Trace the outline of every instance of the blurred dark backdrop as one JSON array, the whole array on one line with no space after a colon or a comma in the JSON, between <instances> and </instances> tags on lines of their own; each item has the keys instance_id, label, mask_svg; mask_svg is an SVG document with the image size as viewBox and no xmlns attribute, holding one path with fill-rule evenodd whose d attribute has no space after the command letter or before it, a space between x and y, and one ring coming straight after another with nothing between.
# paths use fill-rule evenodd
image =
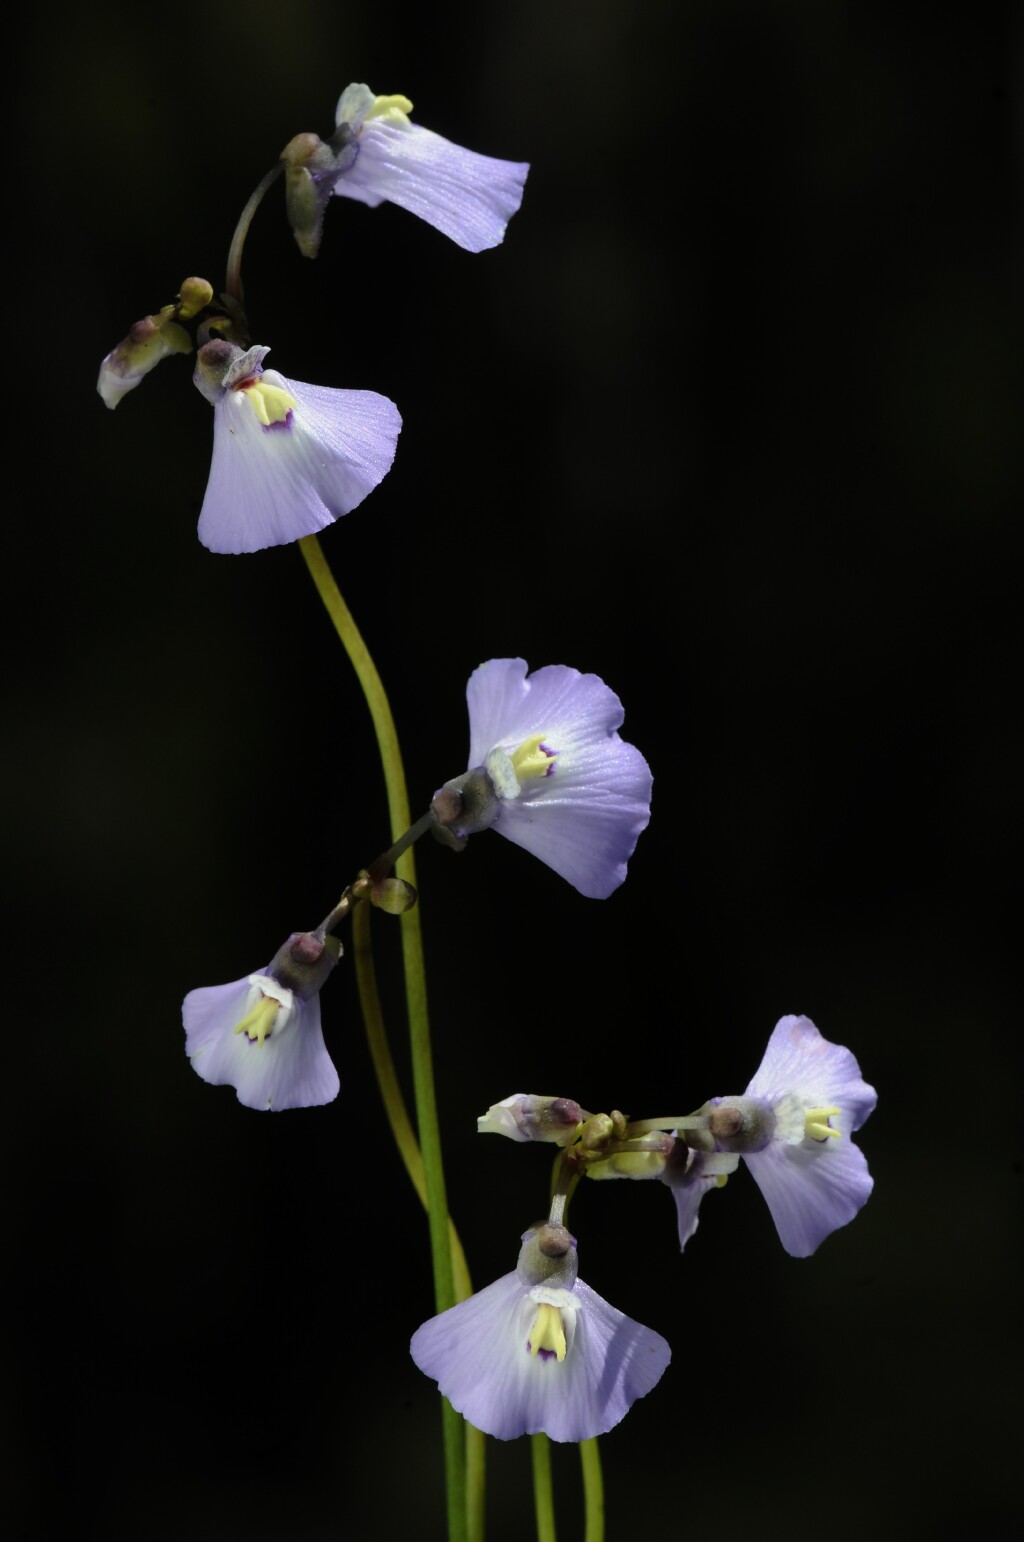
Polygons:
<instances>
[{"instance_id":1,"label":"blurred dark backdrop","mask_svg":"<svg viewBox=\"0 0 1024 1542\"><path fill-rule=\"evenodd\" d=\"M350 80L412 96L416 120L476 150L533 162L523 207L501 249L472 258L401 210L334 203L318 263L298 257L276 191L257 216L244 268L252 330L292 378L387 392L406 418L393 473L323 544L390 688L416 803L466 765L465 679L480 660L511 653L599 672L619 693L655 776L654 815L619 893L592 903L497 835L418 858L451 1201L479 1285L507 1271L547 1192L544 1152L475 1138L475 1116L498 1097L527 1088L648 1115L743 1088L779 1015L802 1011L857 1054L881 1101L862 1138L878 1187L864 1213L807 1262L783 1254L754 1183L738 1174L680 1258L670 1195L657 1183L584 1189L572 1213L587 1282L672 1341L673 1367L604 1444L610 1527L781 1540L820 1524L832 1539L991 1530L1009 1520L1022 1146L1017 1112L1020 571L1019 10L783 0L370 7L322 3L185 4L147 11L60 5L33 13L18 67L10 369L5 852L16 945L34 989L8 991L7 1034L17 1056L6 1111L8 1450L20 1537L272 1542L442 1534L439 1428L432 1388L407 1359L407 1336L431 1310L425 1225L383 1128L349 969L339 968L323 1000L342 1095L326 1110L262 1117L197 1079L182 1053L180 997L262 966L289 930L315 924L356 868L386 844L384 801L366 709L294 549L213 558L194 539L212 439L209 409L173 359L110 414L93 391L102 354L195 271L219 285L235 217L253 186L294 132L331 129L335 99ZM528 1444L490 1448L494 1542L531 1534ZM575 1452L555 1452L564 1534L580 1534ZM381 923L381 968L404 1066L394 935Z\"/></svg>"}]
</instances>

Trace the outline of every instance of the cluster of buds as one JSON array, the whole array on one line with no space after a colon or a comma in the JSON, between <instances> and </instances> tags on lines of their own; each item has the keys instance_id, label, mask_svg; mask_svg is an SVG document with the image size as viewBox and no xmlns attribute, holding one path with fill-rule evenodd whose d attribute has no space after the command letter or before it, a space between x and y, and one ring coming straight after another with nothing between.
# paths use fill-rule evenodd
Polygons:
<instances>
[{"instance_id":1,"label":"cluster of buds","mask_svg":"<svg viewBox=\"0 0 1024 1542\"><path fill-rule=\"evenodd\" d=\"M743 1159L768 1201L782 1244L792 1256L808 1256L833 1231L851 1220L867 1200L873 1186L863 1154L850 1138L875 1107L876 1097L848 1048L828 1042L807 1017L787 1016L776 1025L759 1068L742 1096L713 1098L689 1116L631 1121L620 1111L590 1114L573 1099L525 1094L507 1096L478 1119L478 1131L559 1146L553 1207L548 1222L526 1233L516 1270L418 1329L411 1341L412 1358L471 1423L500 1439L542 1431L555 1441L580 1440L603 1433L619 1422L633 1402L654 1387L670 1361L670 1347L660 1335L618 1312L577 1278L576 1243L562 1224L565 1206L579 1178L659 1179L673 1189L681 1248L696 1230L698 1206L708 1189L721 1187Z\"/></svg>"}]
</instances>

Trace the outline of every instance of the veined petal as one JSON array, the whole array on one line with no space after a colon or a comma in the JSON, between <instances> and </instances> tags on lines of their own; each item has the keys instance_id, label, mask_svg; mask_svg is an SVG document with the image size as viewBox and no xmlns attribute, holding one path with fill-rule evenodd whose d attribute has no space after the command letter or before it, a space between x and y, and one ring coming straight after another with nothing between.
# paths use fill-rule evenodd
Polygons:
<instances>
[{"instance_id":1,"label":"veined petal","mask_svg":"<svg viewBox=\"0 0 1024 1542\"><path fill-rule=\"evenodd\" d=\"M743 1158L764 1195L785 1250L795 1257L808 1257L831 1232L850 1222L869 1198L873 1185L865 1157L844 1131L844 1138L820 1143L808 1140L797 1146L773 1141L761 1151Z\"/></svg>"},{"instance_id":2,"label":"veined petal","mask_svg":"<svg viewBox=\"0 0 1024 1542\"><path fill-rule=\"evenodd\" d=\"M328 389L290 380L272 369L260 374L261 383L281 389L296 401L285 418L264 426L242 388L228 387L215 405L213 462L199 522L199 539L212 551L228 553L250 552L319 532L356 507L382 480L393 462L401 418L392 401L374 392Z\"/></svg>"},{"instance_id":3,"label":"veined petal","mask_svg":"<svg viewBox=\"0 0 1024 1542\"><path fill-rule=\"evenodd\" d=\"M419 216L468 251L477 252L501 244L509 218L519 209L529 165L492 158L463 148L406 119L381 118L364 122L359 132L356 160L335 182L334 192L372 205L386 199Z\"/></svg>"},{"instance_id":4,"label":"veined petal","mask_svg":"<svg viewBox=\"0 0 1024 1542\"><path fill-rule=\"evenodd\" d=\"M579 1280L571 1291L557 1291L563 1317L574 1315L566 1333L567 1353L561 1362L553 1355L531 1354L529 1340L541 1296L551 1299L552 1291L529 1290L515 1270L467 1300L423 1325L413 1336L410 1350L418 1367L437 1381L441 1392L473 1425L500 1440L543 1431L556 1441L577 1441L604 1433L620 1421L633 1401L653 1389L669 1362L672 1353L663 1337L624 1316Z\"/></svg>"},{"instance_id":5,"label":"veined petal","mask_svg":"<svg viewBox=\"0 0 1024 1542\"><path fill-rule=\"evenodd\" d=\"M606 897L625 879L627 862L649 818L652 777L643 755L616 733L625 716L618 696L597 676L559 665L543 667L529 676L523 659L498 659L479 666L466 687L470 718L470 766L482 764L496 746L510 751L540 732L553 753L549 774L526 779L517 798L503 802L495 829L542 860L589 897Z\"/></svg>"},{"instance_id":6,"label":"veined petal","mask_svg":"<svg viewBox=\"0 0 1024 1542\"><path fill-rule=\"evenodd\" d=\"M849 1050L824 1038L811 1020L804 1016L788 1015L779 1020L768 1043L762 1062L746 1090L746 1095L761 1097L773 1102L789 1093L796 1093L811 1106L838 1105L842 1113L833 1123L846 1134L861 1127L877 1103L876 1090L862 1080L859 1063Z\"/></svg>"},{"instance_id":7,"label":"veined petal","mask_svg":"<svg viewBox=\"0 0 1024 1542\"><path fill-rule=\"evenodd\" d=\"M681 1174L672 1168L671 1162L662 1179L671 1185L676 1204L679 1241L681 1252L697 1229L700 1202L708 1191L722 1186L729 1174L735 1171L739 1164L739 1158L729 1154L704 1152L692 1150L687 1153L685 1170Z\"/></svg>"},{"instance_id":8,"label":"veined petal","mask_svg":"<svg viewBox=\"0 0 1024 1542\"><path fill-rule=\"evenodd\" d=\"M196 989L188 993L182 1006L187 1052L197 1073L213 1085L233 1085L242 1104L259 1110L314 1106L332 1101L339 1091L339 1078L324 1044L318 994L304 1002L266 975L253 975L226 985ZM282 1004L268 1035L259 1043L234 1030L262 995Z\"/></svg>"}]
</instances>

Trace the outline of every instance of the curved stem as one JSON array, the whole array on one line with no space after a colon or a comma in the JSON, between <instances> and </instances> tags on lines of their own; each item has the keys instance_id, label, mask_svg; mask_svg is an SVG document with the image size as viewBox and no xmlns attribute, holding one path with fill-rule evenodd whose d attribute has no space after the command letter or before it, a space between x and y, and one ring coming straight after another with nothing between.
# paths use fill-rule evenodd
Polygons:
<instances>
[{"instance_id":1,"label":"curved stem","mask_svg":"<svg viewBox=\"0 0 1024 1542\"><path fill-rule=\"evenodd\" d=\"M422 1205L427 1208L427 1192L423 1161L400 1086L383 1018L370 937L370 909L365 903L355 906L352 921L352 941L357 984L370 1053L392 1135L410 1180ZM463 1247L454 1223L449 1216L449 1240L457 1300L464 1300L473 1292Z\"/></svg>"},{"instance_id":2,"label":"curved stem","mask_svg":"<svg viewBox=\"0 0 1024 1542\"><path fill-rule=\"evenodd\" d=\"M401 933L417 1124L423 1168L433 1269L436 1310L440 1313L456 1303L446 1194L435 1092L419 906L401 915ZM305 536L298 544L321 599L354 668L369 708L379 748L386 788L392 840L397 842L411 824L403 764L393 716L379 673L335 581L316 536ZM460 1418L442 1398L449 1533L453 1542L459 1542L466 1536L465 1479L465 1446ZM399 857L395 867L399 877L416 886L414 854L411 847Z\"/></svg>"},{"instance_id":3,"label":"curved stem","mask_svg":"<svg viewBox=\"0 0 1024 1542\"><path fill-rule=\"evenodd\" d=\"M530 1436L536 1519L538 1542L556 1542L556 1537L551 1464L551 1448L547 1435L541 1433Z\"/></svg>"},{"instance_id":4,"label":"curved stem","mask_svg":"<svg viewBox=\"0 0 1024 1542\"><path fill-rule=\"evenodd\" d=\"M241 281L241 260L245 241L255 213L267 191L283 170L283 163L279 160L263 177L240 214L232 239L227 260L226 292L241 305L244 299Z\"/></svg>"},{"instance_id":5,"label":"curved stem","mask_svg":"<svg viewBox=\"0 0 1024 1542\"><path fill-rule=\"evenodd\" d=\"M359 903L354 912L352 937L357 984L370 1052L392 1134L409 1177L421 1203L426 1209L427 1193L423 1162L398 1079L383 1017L371 944L369 907ZM466 1447L466 1509L468 1542L484 1542L486 1436L468 1422L464 1424ZM472 1293L471 1280L462 1244L453 1221L449 1218L449 1238L456 1295L460 1302Z\"/></svg>"},{"instance_id":6,"label":"curved stem","mask_svg":"<svg viewBox=\"0 0 1024 1542\"><path fill-rule=\"evenodd\" d=\"M602 1468L597 1437L579 1442L584 1494L585 1525L584 1542L604 1542L605 1520Z\"/></svg>"}]
</instances>

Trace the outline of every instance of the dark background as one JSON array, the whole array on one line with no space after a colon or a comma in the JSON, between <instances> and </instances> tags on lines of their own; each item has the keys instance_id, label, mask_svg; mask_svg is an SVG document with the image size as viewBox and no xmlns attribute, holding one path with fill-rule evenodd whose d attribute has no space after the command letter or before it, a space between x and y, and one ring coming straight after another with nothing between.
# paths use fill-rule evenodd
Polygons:
<instances>
[{"instance_id":1,"label":"dark background","mask_svg":"<svg viewBox=\"0 0 1024 1542\"><path fill-rule=\"evenodd\" d=\"M406 418L393 473L323 544L390 688L416 805L466 765L465 679L482 659L510 654L597 671L617 690L655 777L654 813L620 892L589 902L521 850L488 834L459 857L429 845L418 860L451 1203L478 1285L507 1271L547 1192L545 1153L475 1137L475 1115L513 1090L559 1093L638 1116L683 1110L746 1084L779 1015L802 1011L857 1054L881 1101L861 1140L878 1186L863 1214L806 1262L785 1256L749 1174L706 1203L699 1235L680 1258L671 1197L658 1183L582 1189L572 1211L586 1281L673 1343L671 1370L603 1444L610 1529L742 1537L981 1534L1011 1518L1021 1168L1015 896L1019 877L1020 299L1014 264L1020 178L1019 11L998 5L949 7L790 0L366 7L250 0L244 5L39 10L18 59L8 306L7 861L16 960L6 993L7 1436L19 1537L274 1542L442 1534L439 1424L432 1387L406 1357L407 1336L432 1311L425 1223L391 1148L362 1035L351 968L340 967L323 996L326 1035L343 1087L328 1109L262 1117L196 1078L183 1055L179 1003L186 990L261 968L289 931L313 925L388 834L374 742L361 696L294 549L213 558L194 538L211 443L210 411L175 358L109 414L93 391L100 357L195 271L219 285L237 211L295 132L331 130L335 99L350 80L412 96L417 121L477 150L533 163L523 206L502 248L473 258L401 210L333 203L319 262L299 258L276 190L257 216L244 268L252 332L291 378L385 391ZM490 1448L490 1533L499 1542L532 1534L528 1442ZM554 1453L563 1532L581 1533L575 1452ZM395 932L377 927L396 1050L404 1063Z\"/></svg>"}]
</instances>

